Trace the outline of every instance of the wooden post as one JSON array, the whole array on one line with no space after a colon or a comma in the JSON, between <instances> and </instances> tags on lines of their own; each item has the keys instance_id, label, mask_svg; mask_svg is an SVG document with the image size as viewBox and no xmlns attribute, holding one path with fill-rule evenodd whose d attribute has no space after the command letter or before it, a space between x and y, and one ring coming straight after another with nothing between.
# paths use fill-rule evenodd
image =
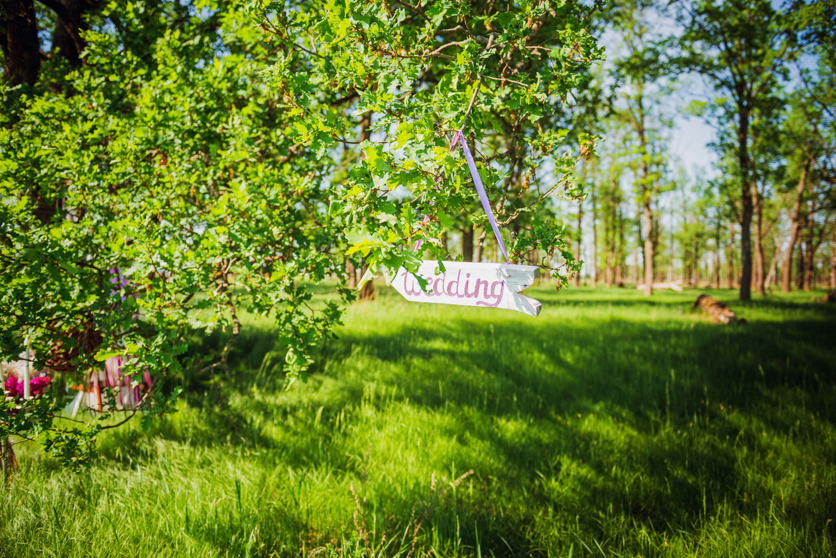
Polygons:
<instances>
[{"instance_id":1,"label":"wooden post","mask_svg":"<svg viewBox=\"0 0 836 558\"><path fill-rule=\"evenodd\" d=\"M28 334L25 339L25 357L24 361L23 384L23 397L26 401L31 398L30 387L30 365L29 361L30 355L30 339Z\"/></svg>"},{"instance_id":2,"label":"wooden post","mask_svg":"<svg viewBox=\"0 0 836 558\"><path fill-rule=\"evenodd\" d=\"M8 440L4 437L0 442L0 462L3 462L0 466L2 469L2 476L4 483L8 478L7 464ZM4 383L5 379L4 374L2 369L2 365L0 365L0 383Z\"/></svg>"}]
</instances>

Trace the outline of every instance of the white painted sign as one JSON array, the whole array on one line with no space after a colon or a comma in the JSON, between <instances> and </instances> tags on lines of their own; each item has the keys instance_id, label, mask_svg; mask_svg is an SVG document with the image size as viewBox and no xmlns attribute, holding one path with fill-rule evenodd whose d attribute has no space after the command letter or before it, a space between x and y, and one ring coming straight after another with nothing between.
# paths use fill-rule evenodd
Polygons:
<instances>
[{"instance_id":1,"label":"white painted sign","mask_svg":"<svg viewBox=\"0 0 836 558\"><path fill-rule=\"evenodd\" d=\"M541 309L541 302L519 293L533 285L537 266L509 264L505 263L480 263L444 261L445 272L441 273L437 261L424 261L417 272L419 276L427 280L427 292L423 291L416 277L404 268L399 269L397 275L390 281L392 286L409 301L508 309L518 311L537 317Z\"/></svg>"}]
</instances>

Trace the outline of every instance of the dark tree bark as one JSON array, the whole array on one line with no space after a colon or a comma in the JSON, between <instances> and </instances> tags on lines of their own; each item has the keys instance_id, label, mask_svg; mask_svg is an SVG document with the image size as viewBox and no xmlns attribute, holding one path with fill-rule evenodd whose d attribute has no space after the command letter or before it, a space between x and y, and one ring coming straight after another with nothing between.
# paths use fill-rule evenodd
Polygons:
<instances>
[{"instance_id":1,"label":"dark tree bark","mask_svg":"<svg viewBox=\"0 0 836 558\"><path fill-rule=\"evenodd\" d=\"M624 260L624 234L623 217L620 204L617 212L618 234L618 247L616 255L616 284L619 286L623 286L624 278L623 276L624 272L623 266Z\"/></svg>"},{"instance_id":2,"label":"dark tree bark","mask_svg":"<svg viewBox=\"0 0 836 558\"><path fill-rule=\"evenodd\" d=\"M804 191L811 162L808 159L802 169L796 191L796 196L791 217L791 225L790 236L783 263L781 268L782 272L782 292L787 293L791 291L792 265L793 251L798 239L801 226L801 210Z\"/></svg>"},{"instance_id":3,"label":"dark tree bark","mask_svg":"<svg viewBox=\"0 0 836 558\"><path fill-rule=\"evenodd\" d=\"M715 289L720 287L720 269L721 265L720 254L720 238L721 232L720 223L719 219L716 224L715 233L715 239L714 246L715 250L714 255L714 264L712 272L712 285Z\"/></svg>"},{"instance_id":4,"label":"dark tree bark","mask_svg":"<svg viewBox=\"0 0 836 558\"><path fill-rule=\"evenodd\" d=\"M604 245L606 248L605 273L605 284L609 289L613 284L613 262L615 254L615 210L614 203L611 207L612 211L608 212L605 218L604 229L605 234Z\"/></svg>"},{"instance_id":5,"label":"dark tree bark","mask_svg":"<svg viewBox=\"0 0 836 558\"><path fill-rule=\"evenodd\" d=\"M594 183L591 191L592 199L592 227L593 231L592 262L592 277L593 287L597 288L598 281L599 277L598 273L597 256L597 207Z\"/></svg>"},{"instance_id":6,"label":"dark tree bark","mask_svg":"<svg viewBox=\"0 0 836 558\"><path fill-rule=\"evenodd\" d=\"M831 231L830 248L830 279L829 283L831 289L836 289L836 225L834 225Z\"/></svg>"},{"instance_id":7,"label":"dark tree bark","mask_svg":"<svg viewBox=\"0 0 836 558\"><path fill-rule=\"evenodd\" d=\"M578 206L577 229L576 247L575 256L576 262L579 262L581 258L582 234L583 202L581 199ZM574 286L580 286L580 271L574 275Z\"/></svg>"},{"instance_id":8,"label":"dark tree bark","mask_svg":"<svg viewBox=\"0 0 836 558\"><path fill-rule=\"evenodd\" d=\"M753 203L750 180L750 159L748 149L750 106L744 101L738 103L738 162L741 174L741 203L742 209L740 218L741 232L741 271L739 300L744 301L751 300L752 260L751 233L751 224L753 212Z\"/></svg>"},{"instance_id":9,"label":"dark tree bark","mask_svg":"<svg viewBox=\"0 0 836 558\"><path fill-rule=\"evenodd\" d=\"M52 10L58 17L52 38L52 53L58 53L76 67L81 64L81 55L86 45L80 33L87 28L83 15L95 8L96 3L83 0L40 0L42 4Z\"/></svg>"},{"instance_id":10,"label":"dark tree bark","mask_svg":"<svg viewBox=\"0 0 836 558\"><path fill-rule=\"evenodd\" d=\"M466 262L473 262L473 247L474 233L472 224L469 224L461 229L462 237L462 259Z\"/></svg>"},{"instance_id":11,"label":"dark tree bark","mask_svg":"<svg viewBox=\"0 0 836 558\"><path fill-rule=\"evenodd\" d=\"M0 22L5 28L5 34L2 41L2 46L5 63L5 79L12 85L28 84L32 86L36 82L40 68L40 47L38 33L37 22L33 0L1 0L0 5L2 11Z\"/></svg>"},{"instance_id":12,"label":"dark tree bark","mask_svg":"<svg viewBox=\"0 0 836 558\"><path fill-rule=\"evenodd\" d=\"M806 291L810 291L813 287L814 279L815 279L814 268L815 252L817 247L814 240L814 215L812 211L808 215L807 231L806 238L805 267L805 272L803 289Z\"/></svg>"},{"instance_id":13,"label":"dark tree bark","mask_svg":"<svg viewBox=\"0 0 836 558\"><path fill-rule=\"evenodd\" d=\"M641 260L640 256L643 252L644 247L644 243L642 231L642 207L638 206L636 220L638 239L636 256L635 275L636 285L641 283L642 268L639 263Z\"/></svg>"},{"instance_id":14,"label":"dark tree bark","mask_svg":"<svg viewBox=\"0 0 836 558\"><path fill-rule=\"evenodd\" d=\"M757 295L765 296L765 259L763 247L763 199L758 189L757 181L752 180L752 186L755 222L754 247L754 256L753 285Z\"/></svg>"},{"instance_id":15,"label":"dark tree bark","mask_svg":"<svg viewBox=\"0 0 836 558\"><path fill-rule=\"evenodd\" d=\"M797 266L796 288L800 290L804 289L805 271L805 264L806 262L804 240L800 233L798 240L798 245Z\"/></svg>"},{"instance_id":16,"label":"dark tree bark","mask_svg":"<svg viewBox=\"0 0 836 558\"><path fill-rule=\"evenodd\" d=\"M653 291L654 273L654 259L655 243L653 239L653 214L651 208L651 194L648 179L649 170L648 166L643 105L642 86L638 84L637 99L639 114L638 132L642 157L640 169L642 183L640 190L642 197L644 226L646 231L644 245L644 296L651 296Z\"/></svg>"},{"instance_id":17,"label":"dark tree bark","mask_svg":"<svg viewBox=\"0 0 836 558\"><path fill-rule=\"evenodd\" d=\"M735 228L734 223L731 223L729 233L727 256L727 279L729 288L734 288L735 284L734 259L734 250Z\"/></svg>"},{"instance_id":18,"label":"dark tree bark","mask_svg":"<svg viewBox=\"0 0 836 558\"><path fill-rule=\"evenodd\" d=\"M483 257L484 242L486 238L487 232L487 228L485 228L477 239L475 244L473 261L478 263L482 261Z\"/></svg>"}]
</instances>

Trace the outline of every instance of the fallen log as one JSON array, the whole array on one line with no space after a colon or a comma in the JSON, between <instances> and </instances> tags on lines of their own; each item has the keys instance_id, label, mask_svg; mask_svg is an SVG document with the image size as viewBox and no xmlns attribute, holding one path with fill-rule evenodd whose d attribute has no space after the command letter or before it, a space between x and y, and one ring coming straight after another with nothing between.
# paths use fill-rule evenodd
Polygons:
<instances>
[{"instance_id":1,"label":"fallen log","mask_svg":"<svg viewBox=\"0 0 836 558\"><path fill-rule=\"evenodd\" d=\"M716 323L730 324L737 323L743 324L747 321L741 318L737 318L736 314L724 303L720 302L705 294L700 294L692 306L692 310L699 307L701 311L709 315L712 321Z\"/></svg>"},{"instance_id":2,"label":"fallen log","mask_svg":"<svg viewBox=\"0 0 836 558\"><path fill-rule=\"evenodd\" d=\"M652 283L652 289L657 290L670 289L676 292L683 292L682 281L678 280L673 282L657 283ZM642 290L646 287L643 283L636 286L637 290Z\"/></svg>"}]
</instances>

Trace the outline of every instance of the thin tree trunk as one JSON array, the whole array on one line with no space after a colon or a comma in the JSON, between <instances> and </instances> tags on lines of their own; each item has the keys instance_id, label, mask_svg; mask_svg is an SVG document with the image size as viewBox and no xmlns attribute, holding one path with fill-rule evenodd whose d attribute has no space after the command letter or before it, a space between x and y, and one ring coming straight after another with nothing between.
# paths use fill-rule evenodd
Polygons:
<instances>
[{"instance_id":1,"label":"thin tree trunk","mask_svg":"<svg viewBox=\"0 0 836 558\"><path fill-rule=\"evenodd\" d=\"M576 240L577 240L575 256L576 263L581 261L582 232L583 206L583 199L581 199L578 204L577 229L577 235ZM584 162L580 181L585 184L588 171L588 164ZM574 277L574 286L580 286L581 275L579 270Z\"/></svg>"},{"instance_id":2,"label":"thin tree trunk","mask_svg":"<svg viewBox=\"0 0 836 558\"><path fill-rule=\"evenodd\" d=\"M624 280L623 276L624 272L623 266L624 260L624 234L623 217L620 203L617 210L618 236L618 247L616 257L616 285L622 288Z\"/></svg>"},{"instance_id":3,"label":"thin tree trunk","mask_svg":"<svg viewBox=\"0 0 836 558\"><path fill-rule=\"evenodd\" d=\"M777 273L777 263L780 257L781 251L781 244L777 244L773 255L772 260L769 271L765 280L764 288L765 292L769 290L773 281L774 281Z\"/></svg>"},{"instance_id":4,"label":"thin tree trunk","mask_svg":"<svg viewBox=\"0 0 836 558\"><path fill-rule=\"evenodd\" d=\"M695 237L693 244L692 260L691 271L694 275L689 277L689 281L696 286L698 286L700 277L699 262L699 245L697 240Z\"/></svg>"},{"instance_id":5,"label":"thin tree trunk","mask_svg":"<svg viewBox=\"0 0 836 558\"><path fill-rule=\"evenodd\" d=\"M753 285L757 294L761 296L765 295L765 289L764 285L765 279L765 258L763 248L763 199L758 189L757 181L752 180L752 191L754 195L754 205L755 227L754 242L755 240L754 253Z\"/></svg>"},{"instance_id":6,"label":"thin tree trunk","mask_svg":"<svg viewBox=\"0 0 836 558\"><path fill-rule=\"evenodd\" d=\"M751 225L753 210L753 204L750 180L750 162L748 150L750 108L741 102L738 107L739 124L738 129L738 159L741 175L741 202L742 208L740 224L741 228L741 271L739 300L744 301L751 300L752 251L751 242Z\"/></svg>"},{"instance_id":7,"label":"thin tree trunk","mask_svg":"<svg viewBox=\"0 0 836 558\"><path fill-rule=\"evenodd\" d=\"M727 280L729 288L734 288L735 284L734 258L735 225L733 221L730 226L728 243L727 258Z\"/></svg>"},{"instance_id":8,"label":"thin tree trunk","mask_svg":"<svg viewBox=\"0 0 836 558\"><path fill-rule=\"evenodd\" d=\"M674 231L673 222L672 220L670 230L670 238L669 261L668 271L669 279L667 279L671 282L675 280L675 273L674 264L675 254ZM670 212L673 213L673 210Z\"/></svg>"},{"instance_id":9,"label":"thin tree trunk","mask_svg":"<svg viewBox=\"0 0 836 558\"><path fill-rule=\"evenodd\" d=\"M790 237L782 265L782 292L787 293L791 292L792 263L793 251L796 243L798 239L801 222L800 216L802 204L803 194L806 187L806 180L811 162L807 160L802 170L796 190L796 197L793 208L791 219Z\"/></svg>"},{"instance_id":10,"label":"thin tree trunk","mask_svg":"<svg viewBox=\"0 0 836 558\"><path fill-rule=\"evenodd\" d=\"M466 262L473 262L473 247L474 233L472 224L468 224L461 230L462 236L462 260Z\"/></svg>"},{"instance_id":11,"label":"thin tree trunk","mask_svg":"<svg viewBox=\"0 0 836 558\"><path fill-rule=\"evenodd\" d=\"M597 256L597 208L595 186L594 181L593 183L591 192L592 196L592 225L593 233L592 260L592 277L593 287L597 288L598 281L599 277L598 273Z\"/></svg>"},{"instance_id":12,"label":"thin tree trunk","mask_svg":"<svg viewBox=\"0 0 836 558\"><path fill-rule=\"evenodd\" d=\"M798 253L796 259L797 270L796 283L796 289L801 291L804 287L805 271L805 264L806 260L805 253L805 249L803 237L803 231L799 234L798 245Z\"/></svg>"},{"instance_id":13,"label":"thin tree trunk","mask_svg":"<svg viewBox=\"0 0 836 558\"><path fill-rule=\"evenodd\" d=\"M644 242L642 232L642 210L641 206L637 204L636 224L637 228L638 240L636 247L635 276L635 281L636 285L641 284L641 276L643 267L640 264L642 256L641 256L644 246Z\"/></svg>"},{"instance_id":14,"label":"thin tree trunk","mask_svg":"<svg viewBox=\"0 0 836 558\"><path fill-rule=\"evenodd\" d=\"M653 224L653 216L649 199L645 199L643 203L643 218L645 230L646 230L644 244L644 296L651 296L653 292L652 285L654 281L654 272L653 265L654 259Z\"/></svg>"},{"instance_id":15,"label":"thin tree trunk","mask_svg":"<svg viewBox=\"0 0 836 558\"><path fill-rule=\"evenodd\" d=\"M830 248L830 280L829 284L831 289L836 289L836 225L834 225L831 231Z\"/></svg>"},{"instance_id":16,"label":"thin tree trunk","mask_svg":"<svg viewBox=\"0 0 836 558\"><path fill-rule=\"evenodd\" d=\"M808 220L805 259L805 270L804 291L810 291L814 286L815 275L814 270L815 253L817 247L814 241L814 215L812 211L808 215Z\"/></svg>"},{"instance_id":17,"label":"thin tree trunk","mask_svg":"<svg viewBox=\"0 0 836 558\"><path fill-rule=\"evenodd\" d=\"M360 141L366 141L371 139L372 112L370 111L361 117L360 126L361 128ZM375 297L373 277L372 279L370 279L361 287L358 295L360 300L371 300ZM358 281L362 279L368 269L368 265L363 265L361 269L360 277Z\"/></svg>"},{"instance_id":18,"label":"thin tree trunk","mask_svg":"<svg viewBox=\"0 0 836 558\"><path fill-rule=\"evenodd\" d=\"M483 248L487 232L487 228L482 231L476 242L474 256L474 262L481 262L483 255Z\"/></svg>"},{"instance_id":19,"label":"thin tree trunk","mask_svg":"<svg viewBox=\"0 0 836 558\"><path fill-rule=\"evenodd\" d=\"M643 208L644 225L646 229L644 247L644 296L651 296L653 292L652 288L654 273L653 267L655 243L652 238L653 224L653 215L651 209L651 193L648 178L649 171L648 164L647 141L646 143L643 102L643 89L640 82L637 86L637 103L639 120L637 124L641 159L640 166L641 192Z\"/></svg>"},{"instance_id":20,"label":"thin tree trunk","mask_svg":"<svg viewBox=\"0 0 836 558\"><path fill-rule=\"evenodd\" d=\"M715 253L713 274L712 279L714 288L720 288L720 268L721 264L720 257L720 237L721 233L720 222L719 219L716 223L715 234Z\"/></svg>"},{"instance_id":21,"label":"thin tree trunk","mask_svg":"<svg viewBox=\"0 0 836 558\"><path fill-rule=\"evenodd\" d=\"M358 279L356 269L352 262L347 260L346 263L346 273L348 280L349 288L353 290L357 288Z\"/></svg>"},{"instance_id":22,"label":"thin tree trunk","mask_svg":"<svg viewBox=\"0 0 836 558\"><path fill-rule=\"evenodd\" d=\"M576 263L581 261L582 233L583 204L583 200L582 199L578 205L577 232L575 257ZM574 277L574 284L576 287L580 286L580 272L577 272Z\"/></svg>"},{"instance_id":23,"label":"thin tree trunk","mask_svg":"<svg viewBox=\"0 0 836 558\"><path fill-rule=\"evenodd\" d=\"M606 255L605 282L607 288L612 287L613 283L613 262L615 254L615 240L614 207L613 203L607 213L607 218L605 224L605 237L604 244L606 248Z\"/></svg>"}]
</instances>

